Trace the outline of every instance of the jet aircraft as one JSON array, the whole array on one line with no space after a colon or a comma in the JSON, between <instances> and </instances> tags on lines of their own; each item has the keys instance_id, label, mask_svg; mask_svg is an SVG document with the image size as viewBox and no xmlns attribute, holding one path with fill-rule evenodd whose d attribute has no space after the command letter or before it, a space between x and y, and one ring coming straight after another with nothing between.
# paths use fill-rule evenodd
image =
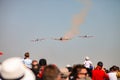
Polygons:
<instances>
[{"instance_id":1,"label":"jet aircraft","mask_svg":"<svg viewBox=\"0 0 120 80\"><path fill-rule=\"evenodd\" d=\"M36 42L46 40L43 38L40 39L38 38L34 40L30 40L33 42Z\"/></svg>"},{"instance_id":2,"label":"jet aircraft","mask_svg":"<svg viewBox=\"0 0 120 80\"><path fill-rule=\"evenodd\" d=\"M67 38L62 37L58 38L54 38L52 39L62 41L71 40L71 38Z\"/></svg>"},{"instance_id":3,"label":"jet aircraft","mask_svg":"<svg viewBox=\"0 0 120 80\"><path fill-rule=\"evenodd\" d=\"M83 36L79 36L77 37L86 38L90 38L95 36L91 36L85 35Z\"/></svg>"}]
</instances>

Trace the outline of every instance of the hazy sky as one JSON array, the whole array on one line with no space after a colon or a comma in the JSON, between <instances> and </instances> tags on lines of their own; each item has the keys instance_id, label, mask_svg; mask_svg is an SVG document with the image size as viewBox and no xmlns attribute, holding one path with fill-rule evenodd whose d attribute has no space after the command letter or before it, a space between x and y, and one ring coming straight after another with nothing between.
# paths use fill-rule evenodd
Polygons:
<instances>
[{"instance_id":1,"label":"hazy sky","mask_svg":"<svg viewBox=\"0 0 120 80\"><path fill-rule=\"evenodd\" d=\"M58 65L60 67L65 66L68 64L72 65L75 64L79 63L83 63L84 59L85 56L89 56L95 66L98 61L102 61L105 65L105 67L109 67L113 65L117 65L120 66L120 31L120 0L89 0L89 2L85 3L83 2L88 0L80 1L82 0L0 0L0 51L4 52L3 56L0 56L0 63L4 60L9 57L17 56L24 57L24 53L28 51L31 55L31 58L39 60L41 58L46 58L48 61L48 63L54 63ZM65 35L66 33L70 31L74 24L73 25L73 20L75 16L79 19L78 16L80 14L86 9L87 6L87 11L83 14L85 14L83 18L82 16L83 21L78 25L76 30L80 33L78 34L77 34L70 40L63 42L55 40L52 40L51 37L54 38L58 38ZM30 41L37 38L47 38L46 40L39 42L32 42ZM81 38L77 37L82 35L89 35L94 36L96 37L88 38Z\"/></svg>"}]
</instances>

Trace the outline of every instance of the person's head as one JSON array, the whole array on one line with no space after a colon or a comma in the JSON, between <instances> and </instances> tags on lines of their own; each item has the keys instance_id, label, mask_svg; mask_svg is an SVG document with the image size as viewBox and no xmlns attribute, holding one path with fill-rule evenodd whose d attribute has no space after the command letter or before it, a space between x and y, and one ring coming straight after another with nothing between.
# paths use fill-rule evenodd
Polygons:
<instances>
[{"instance_id":1,"label":"person's head","mask_svg":"<svg viewBox=\"0 0 120 80\"><path fill-rule=\"evenodd\" d=\"M103 62L99 61L97 64L97 66L98 66L102 68L103 66Z\"/></svg>"},{"instance_id":2,"label":"person's head","mask_svg":"<svg viewBox=\"0 0 120 80\"><path fill-rule=\"evenodd\" d=\"M60 68L61 74L61 76L62 80L67 80L69 76L70 72L69 72L68 68L64 67L66 68Z\"/></svg>"},{"instance_id":3,"label":"person's head","mask_svg":"<svg viewBox=\"0 0 120 80\"><path fill-rule=\"evenodd\" d=\"M34 65L38 64L38 61L36 60L32 60L32 64Z\"/></svg>"},{"instance_id":4,"label":"person's head","mask_svg":"<svg viewBox=\"0 0 120 80\"><path fill-rule=\"evenodd\" d=\"M32 68L34 69L38 69L39 67L38 61L37 60L33 60L32 63Z\"/></svg>"},{"instance_id":5,"label":"person's head","mask_svg":"<svg viewBox=\"0 0 120 80\"><path fill-rule=\"evenodd\" d=\"M44 69L43 76L43 80L61 80L61 76L60 73L61 73L58 67L54 65L51 64L47 65Z\"/></svg>"},{"instance_id":6,"label":"person's head","mask_svg":"<svg viewBox=\"0 0 120 80\"><path fill-rule=\"evenodd\" d=\"M43 58L39 60L39 65L42 66L46 66L47 64L47 60Z\"/></svg>"},{"instance_id":7,"label":"person's head","mask_svg":"<svg viewBox=\"0 0 120 80\"><path fill-rule=\"evenodd\" d=\"M76 65L78 66L77 69L77 78L79 79L83 79L87 77L88 75L87 70L85 66L81 64L78 64L80 65Z\"/></svg>"},{"instance_id":8,"label":"person's head","mask_svg":"<svg viewBox=\"0 0 120 80\"><path fill-rule=\"evenodd\" d=\"M30 56L29 52L27 52L24 54L25 58L26 58Z\"/></svg>"},{"instance_id":9,"label":"person's head","mask_svg":"<svg viewBox=\"0 0 120 80\"><path fill-rule=\"evenodd\" d=\"M35 80L35 77L33 73L30 69L26 68L22 62L22 59L18 57L11 57L13 58L9 58L2 62L1 67L0 73L1 75L2 80Z\"/></svg>"},{"instance_id":10,"label":"person's head","mask_svg":"<svg viewBox=\"0 0 120 80\"><path fill-rule=\"evenodd\" d=\"M73 70L72 66L68 64L67 66L66 64L66 68L67 68L69 72L72 72L72 68Z\"/></svg>"},{"instance_id":11,"label":"person's head","mask_svg":"<svg viewBox=\"0 0 120 80\"><path fill-rule=\"evenodd\" d=\"M78 64L74 65L72 72L70 75L70 79L72 76L72 79L76 80L77 79L82 79L87 77L88 75L86 67L82 64Z\"/></svg>"},{"instance_id":12,"label":"person's head","mask_svg":"<svg viewBox=\"0 0 120 80\"><path fill-rule=\"evenodd\" d=\"M110 66L110 71L114 71L112 72L117 71L118 71L118 67L114 65L111 67Z\"/></svg>"},{"instance_id":13,"label":"person's head","mask_svg":"<svg viewBox=\"0 0 120 80\"><path fill-rule=\"evenodd\" d=\"M86 62L87 61L90 59L87 55L85 58Z\"/></svg>"}]
</instances>

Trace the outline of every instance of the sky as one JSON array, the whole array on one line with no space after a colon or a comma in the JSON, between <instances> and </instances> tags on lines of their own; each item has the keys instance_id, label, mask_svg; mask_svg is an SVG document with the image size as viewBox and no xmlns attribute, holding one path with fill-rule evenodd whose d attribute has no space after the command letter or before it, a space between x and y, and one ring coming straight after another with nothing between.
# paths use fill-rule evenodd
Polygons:
<instances>
[{"instance_id":1,"label":"sky","mask_svg":"<svg viewBox=\"0 0 120 80\"><path fill-rule=\"evenodd\" d=\"M68 64L72 65L75 64L83 63L86 56L89 56L91 61L92 61L94 66L96 65L98 61L103 61L105 67L110 67L114 65L120 66L120 35L119 37L120 31L120 0L0 0L0 51L4 53L3 54L0 58L0 62L1 62L10 57L13 57L18 56L24 58L24 53L26 52L30 52L30 58L39 60L39 59L43 58L47 59L48 64L53 64L51 63L58 65L59 67L63 67L67 65ZM68 35L72 35L69 40L65 41L54 40L53 38L67 37ZM36 42L32 42L31 40L34 40L38 38L45 38L45 40ZM83 36L85 35L95 36L94 37L88 38L82 38L78 36Z\"/></svg>"}]
</instances>

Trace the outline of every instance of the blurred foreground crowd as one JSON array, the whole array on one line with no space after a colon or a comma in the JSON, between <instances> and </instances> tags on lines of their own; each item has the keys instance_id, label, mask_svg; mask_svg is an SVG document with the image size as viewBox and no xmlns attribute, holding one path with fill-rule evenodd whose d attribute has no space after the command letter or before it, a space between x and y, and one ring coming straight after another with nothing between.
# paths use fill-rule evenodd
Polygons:
<instances>
[{"instance_id":1,"label":"blurred foreground crowd","mask_svg":"<svg viewBox=\"0 0 120 80\"><path fill-rule=\"evenodd\" d=\"M24 59L23 59L19 57L15 57L9 58L3 61L0 65L0 80L119 80L120 78L120 70L118 66L114 65L109 68L109 70L108 70L102 66L104 66L102 61L99 61L96 65L96 67L93 67L93 65L89 58L90 57L85 57L85 62L84 60L83 64L74 64L73 66L69 65L66 65L66 66L62 68L57 68L59 67L55 64L47 64L47 60L43 58L39 60L40 61L30 59L30 55L29 52L27 52L23 55L25 56Z\"/></svg>"}]
</instances>

